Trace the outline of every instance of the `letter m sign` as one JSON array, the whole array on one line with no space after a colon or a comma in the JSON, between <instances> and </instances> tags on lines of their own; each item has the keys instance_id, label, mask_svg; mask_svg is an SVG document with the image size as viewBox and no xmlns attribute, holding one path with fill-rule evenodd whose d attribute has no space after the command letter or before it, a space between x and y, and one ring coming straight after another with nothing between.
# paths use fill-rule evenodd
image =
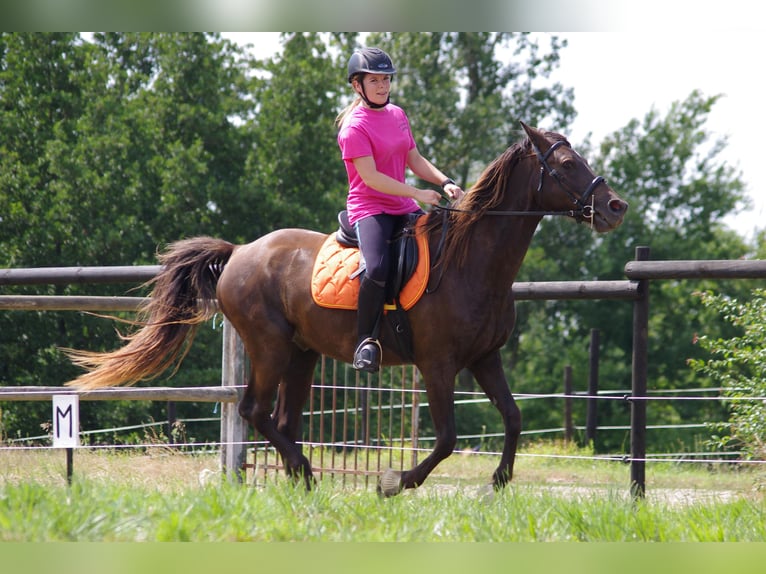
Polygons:
<instances>
[{"instance_id":1,"label":"letter m sign","mask_svg":"<svg viewBox=\"0 0 766 574\"><path fill-rule=\"evenodd\" d=\"M76 395L53 395L53 411L52 415L53 425L53 448L70 448L79 446L79 397Z\"/></svg>"}]
</instances>

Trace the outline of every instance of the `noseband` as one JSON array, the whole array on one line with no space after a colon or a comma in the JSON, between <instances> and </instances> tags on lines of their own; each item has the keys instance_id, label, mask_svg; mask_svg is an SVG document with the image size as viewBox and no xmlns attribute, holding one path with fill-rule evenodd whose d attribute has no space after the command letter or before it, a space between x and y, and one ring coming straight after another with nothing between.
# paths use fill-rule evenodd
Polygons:
<instances>
[{"instance_id":1,"label":"noseband","mask_svg":"<svg viewBox=\"0 0 766 574\"><path fill-rule=\"evenodd\" d=\"M569 144L566 141L558 140L543 154L534 142L530 142L534 151L537 156L540 163L540 173L537 193L541 194L544 177L546 173L553 178L569 196L578 208L575 212L574 216L577 221L581 221L587 219L592 219L593 215L593 205L588 203L596 188L601 184L606 182L605 178L601 176L596 176L584 192L578 196L566 183L560 176L557 170L551 168L547 161L550 155L558 148L565 145L569 148Z\"/></svg>"}]
</instances>

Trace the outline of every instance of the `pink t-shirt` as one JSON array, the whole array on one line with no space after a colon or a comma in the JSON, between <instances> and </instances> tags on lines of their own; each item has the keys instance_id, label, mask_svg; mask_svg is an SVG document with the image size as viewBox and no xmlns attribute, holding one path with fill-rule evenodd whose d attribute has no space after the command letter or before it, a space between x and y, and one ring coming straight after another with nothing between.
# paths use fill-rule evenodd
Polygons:
<instances>
[{"instance_id":1,"label":"pink t-shirt","mask_svg":"<svg viewBox=\"0 0 766 574\"><path fill-rule=\"evenodd\" d=\"M408 152L416 145L411 132L407 116L400 107L389 103L386 107L379 110L373 110L361 105L356 107L345 120L338 133L338 141L346 168L349 182L347 205L349 220L352 225L358 220L369 216L383 213L399 215L416 211L420 207L413 198L396 196L380 192L367 186L357 172L352 160L360 157L373 156L377 170L401 182L405 182L405 173Z\"/></svg>"}]
</instances>

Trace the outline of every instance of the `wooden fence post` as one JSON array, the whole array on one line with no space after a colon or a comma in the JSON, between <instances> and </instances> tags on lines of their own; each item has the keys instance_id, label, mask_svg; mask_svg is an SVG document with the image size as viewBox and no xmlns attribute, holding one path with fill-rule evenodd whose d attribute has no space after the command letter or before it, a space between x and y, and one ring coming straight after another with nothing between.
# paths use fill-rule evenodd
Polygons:
<instances>
[{"instance_id":1,"label":"wooden fence post","mask_svg":"<svg viewBox=\"0 0 766 574\"><path fill-rule=\"evenodd\" d=\"M649 284L649 279L642 279L638 281L639 297L634 301L633 332L632 389L631 402L631 429L630 433L631 457L631 492L634 498L644 498L645 494L646 425L646 402L648 363ZM649 259L649 247L640 246L636 248L636 261L645 261Z\"/></svg>"},{"instance_id":2,"label":"wooden fence post","mask_svg":"<svg viewBox=\"0 0 766 574\"><path fill-rule=\"evenodd\" d=\"M172 445L177 444L177 436L175 431L176 427L177 420L176 409L176 405L175 401L167 401L167 416L168 420L167 429L167 433L168 443Z\"/></svg>"},{"instance_id":3,"label":"wooden fence post","mask_svg":"<svg viewBox=\"0 0 766 574\"><path fill-rule=\"evenodd\" d=\"M572 414L572 393L573 395L572 368L571 364L564 367L564 422L564 439L566 443L570 443L572 441L574 434L574 428Z\"/></svg>"},{"instance_id":4,"label":"wooden fence post","mask_svg":"<svg viewBox=\"0 0 766 574\"><path fill-rule=\"evenodd\" d=\"M600 331L597 329L591 329L591 335L589 352L590 364L588 386L588 396L586 408L586 431L585 435L586 443L592 443L595 449L595 443L597 428L597 414L599 367L600 357Z\"/></svg>"},{"instance_id":5,"label":"wooden fence post","mask_svg":"<svg viewBox=\"0 0 766 574\"><path fill-rule=\"evenodd\" d=\"M244 482L244 468L247 450L246 443L249 429L246 421L238 413L238 402L226 402L221 404L222 413L221 424L221 459L222 469L225 475L230 475L240 482ZM224 319L223 329L222 360L222 386L236 386L240 400L245 382L246 359L243 344L235 329L228 320Z\"/></svg>"}]
</instances>

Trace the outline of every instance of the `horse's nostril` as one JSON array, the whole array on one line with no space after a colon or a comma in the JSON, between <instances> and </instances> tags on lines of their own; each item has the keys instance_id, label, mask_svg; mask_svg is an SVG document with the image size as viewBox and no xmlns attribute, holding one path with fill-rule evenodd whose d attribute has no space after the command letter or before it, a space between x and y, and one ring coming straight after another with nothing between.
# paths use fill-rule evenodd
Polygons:
<instances>
[{"instance_id":1,"label":"horse's nostril","mask_svg":"<svg viewBox=\"0 0 766 574\"><path fill-rule=\"evenodd\" d=\"M612 212L619 213L625 212L628 207L627 203L619 199L612 199L608 204L609 208Z\"/></svg>"}]
</instances>

